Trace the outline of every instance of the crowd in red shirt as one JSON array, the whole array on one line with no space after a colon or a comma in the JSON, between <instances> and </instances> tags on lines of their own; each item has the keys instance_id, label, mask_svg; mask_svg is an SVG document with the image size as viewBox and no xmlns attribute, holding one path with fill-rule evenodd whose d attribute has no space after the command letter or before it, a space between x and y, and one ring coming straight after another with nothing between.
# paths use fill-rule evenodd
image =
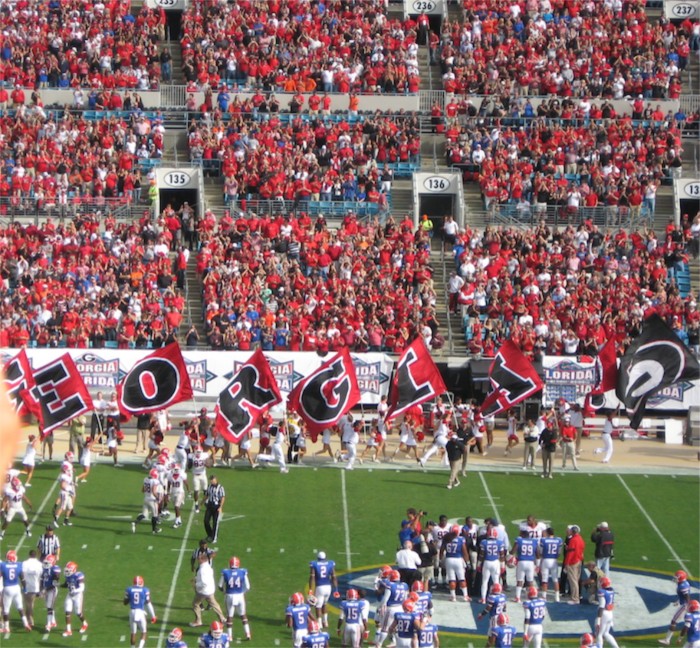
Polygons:
<instances>
[{"instance_id":1,"label":"crowd in red shirt","mask_svg":"<svg viewBox=\"0 0 700 648\"><path fill-rule=\"evenodd\" d=\"M249 114L232 114L228 120L214 116L213 122L193 122L189 130L190 159L203 162L206 169L213 160L220 168L224 179L224 193L229 204L241 198L258 198L264 200L290 200L300 202L311 200L338 200L381 203L383 194L390 193L391 173L388 184L384 184L388 164L396 162L417 162L420 151L420 132L417 116L400 114L392 116L378 115L363 117L353 124L345 120L337 121L318 119L308 120L298 117L288 124L282 123L278 116L271 115L269 120L257 121Z\"/></svg>"},{"instance_id":2,"label":"crowd in red shirt","mask_svg":"<svg viewBox=\"0 0 700 648\"><path fill-rule=\"evenodd\" d=\"M149 9L145 2L137 16L131 15L131 0L107 0L103 2L84 2L80 0L52 0L45 2L19 0L4 4L0 17L0 85L30 88L59 87L137 88L142 90L158 87L160 76L160 58L156 43L164 39L165 13L162 9Z\"/></svg>"},{"instance_id":3,"label":"crowd in red shirt","mask_svg":"<svg viewBox=\"0 0 700 648\"><path fill-rule=\"evenodd\" d=\"M664 18L649 21L643 0L464 0L464 21L443 21L440 58L446 92L459 94L503 94L511 96L539 95L582 96L613 98L642 95L648 98L678 98L681 89L680 74L687 64L693 23L687 19L679 27Z\"/></svg>"},{"instance_id":4,"label":"crowd in red shirt","mask_svg":"<svg viewBox=\"0 0 700 648\"><path fill-rule=\"evenodd\" d=\"M248 349L259 342L264 350L336 351L346 347L354 351L386 351L400 353L418 334L436 347L439 337L434 308L436 292L433 288L429 238L420 229L414 233L413 222L407 217L397 225L391 216L384 228L348 213L337 232L330 230L321 216L315 222L304 212L285 216L254 215L237 219L226 216L206 235L197 259L197 268L203 277L205 316L209 344L216 349Z\"/></svg>"},{"instance_id":5,"label":"crowd in red shirt","mask_svg":"<svg viewBox=\"0 0 700 648\"><path fill-rule=\"evenodd\" d=\"M614 339L621 354L641 329L641 322L652 313L659 313L682 339L696 348L700 345L700 315L694 295L682 297L674 279L680 263L686 259L686 245L690 239L690 222L685 218L681 229L669 223L662 240L658 240L652 230L636 230L629 234L624 230L602 232L590 222L558 231L541 224L531 229L488 228L483 232L467 230L458 237L454 250L458 273L465 280L456 300L463 308L469 353L492 356L505 339L510 338L530 357L543 355L597 355L597 350L606 340Z\"/></svg>"},{"instance_id":6,"label":"crowd in red shirt","mask_svg":"<svg viewBox=\"0 0 700 648\"><path fill-rule=\"evenodd\" d=\"M101 348L109 341L121 348L137 348L156 347L177 337L186 301L173 277L172 263L169 257L170 233L163 224L150 224L148 212L139 223L117 224L112 219L84 216L60 225L49 219L41 226L14 224L0 231L0 265L3 279L0 291L0 347L23 347L30 344L41 347Z\"/></svg>"},{"instance_id":7,"label":"crowd in red shirt","mask_svg":"<svg viewBox=\"0 0 700 648\"><path fill-rule=\"evenodd\" d=\"M309 92L316 88L330 92L393 93L418 92L419 84L416 38L417 24L412 20L390 20L386 14L386 3L382 0L330 0L320 3L303 0L274 0L262 3L246 0L230 5L212 0L193 0L183 15L181 41L185 77L200 88L215 88L222 83L233 83L272 90Z\"/></svg>"}]
</instances>

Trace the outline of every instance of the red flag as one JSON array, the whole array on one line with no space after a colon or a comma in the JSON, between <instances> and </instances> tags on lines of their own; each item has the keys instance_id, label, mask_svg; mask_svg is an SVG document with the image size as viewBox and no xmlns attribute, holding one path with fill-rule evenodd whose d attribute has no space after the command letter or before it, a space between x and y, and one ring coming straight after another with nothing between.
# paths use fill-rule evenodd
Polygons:
<instances>
[{"instance_id":1,"label":"red flag","mask_svg":"<svg viewBox=\"0 0 700 648\"><path fill-rule=\"evenodd\" d=\"M4 378L6 385L9 398L19 416L24 416L31 413L21 396L22 392L30 389L35 386L35 383L30 363L24 348L4 365Z\"/></svg>"},{"instance_id":2,"label":"red flag","mask_svg":"<svg viewBox=\"0 0 700 648\"><path fill-rule=\"evenodd\" d=\"M410 409L436 397L446 392L447 390L441 375L428 350L422 337L418 337L405 349L397 365L392 384L389 406L386 418L387 421L406 413Z\"/></svg>"},{"instance_id":3,"label":"red flag","mask_svg":"<svg viewBox=\"0 0 700 648\"><path fill-rule=\"evenodd\" d=\"M261 350L257 349L250 358L236 373L225 389L221 392L215 409L216 415L216 429L227 440L236 443L250 430L267 410L283 401L279 388L266 358Z\"/></svg>"},{"instance_id":4,"label":"red flag","mask_svg":"<svg viewBox=\"0 0 700 648\"><path fill-rule=\"evenodd\" d=\"M598 409L604 406L605 402L604 394L608 391L615 389L617 384L618 371L617 364L616 348L614 339L610 338L600 350L595 360L596 381L590 392L585 396L583 410L586 417L593 416Z\"/></svg>"},{"instance_id":5,"label":"red flag","mask_svg":"<svg viewBox=\"0 0 700 648\"><path fill-rule=\"evenodd\" d=\"M494 389L488 394L481 407L482 414L495 414L508 409L527 398L537 393L543 388L544 384L531 362L511 340L507 340L500 348L489 369L489 378Z\"/></svg>"},{"instance_id":6,"label":"red flag","mask_svg":"<svg viewBox=\"0 0 700 648\"><path fill-rule=\"evenodd\" d=\"M81 415L93 410L93 402L80 373L70 355L67 353L33 372L34 385L28 389L21 391L20 395L29 411L37 417L43 438L56 428Z\"/></svg>"},{"instance_id":7,"label":"red flag","mask_svg":"<svg viewBox=\"0 0 700 648\"><path fill-rule=\"evenodd\" d=\"M186 366L179 345L174 342L157 350L138 361L134 365L117 387L117 397L120 410L126 414L143 414L161 410L192 398L193 392Z\"/></svg>"},{"instance_id":8,"label":"red flag","mask_svg":"<svg viewBox=\"0 0 700 648\"><path fill-rule=\"evenodd\" d=\"M314 372L298 383L289 395L288 408L297 412L306 423L313 440L315 441L319 433L332 426L360 400L361 394L351 356L346 348L323 364Z\"/></svg>"}]
</instances>

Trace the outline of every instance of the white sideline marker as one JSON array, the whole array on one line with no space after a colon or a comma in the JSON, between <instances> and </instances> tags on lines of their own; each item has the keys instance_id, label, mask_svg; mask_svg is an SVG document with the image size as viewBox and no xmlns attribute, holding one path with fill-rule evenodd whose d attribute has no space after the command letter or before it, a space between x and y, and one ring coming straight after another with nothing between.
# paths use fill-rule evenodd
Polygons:
<instances>
[{"instance_id":1,"label":"white sideline marker","mask_svg":"<svg viewBox=\"0 0 700 648\"><path fill-rule=\"evenodd\" d=\"M120 549L120 545L115 545L114 550L118 550Z\"/></svg>"},{"instance_id":2,"label":"white sideline marker","mask_svg":"<svg viewBox=\"0 0 700 648\"><path fill-rule=\"evenodd\" d=\"M152 551L153 550L153 546L151 545L147 547L148 552L149 551Z\"/></svg>"},{"instance_id":3,"label":"white sideline marker","mask_svg":"<svg viewBox=\"0 0 700 648\"><path fill-rule=\"evenodd\" d=\"M252 552L252 548L251 547L247 547L246 552L247 550L247 554L248 553Z\"/></svg>"},{"instance_id":4,"label":"white sideline marker","mask_svg":"<svg viewBox=\"0 0 700 648\"><path fill-rule=\"evenodd\" d=\"M122 642L125 642L126 641L126 637L127 636L123 635L121 637L120 635L120 640L118 641Z\"/></svg>"},{"instance_id":5,"label":"white sideline marker","mask_svg":"<svg viewBox=\"0 0 700 648\"><path fill-rule=\"evenodd\" d=\"M279 552L282 553L286 552L285 551L285 549L284 548L280 548Z\"/></svg>"},{"instance_id":6,"label":"white sideline marker","mask_svg":"<svg viewBox=\"0 0 700 648\"><path fill-rule=\"evenodd\" d=\"M648 561L648 557L643 555L642 554L641 559L644 561Z\"/></svg>"},{"instance_id":7,"label":"white sideline marker","mask_svg":"<svg viewBox=\"0 0 700 648\"><path fill-rule=\"evenodd\" d=\"M88 545L87 544L83 544L81 548L83 550L87 549Z\"/></svg>"}]
</instances>

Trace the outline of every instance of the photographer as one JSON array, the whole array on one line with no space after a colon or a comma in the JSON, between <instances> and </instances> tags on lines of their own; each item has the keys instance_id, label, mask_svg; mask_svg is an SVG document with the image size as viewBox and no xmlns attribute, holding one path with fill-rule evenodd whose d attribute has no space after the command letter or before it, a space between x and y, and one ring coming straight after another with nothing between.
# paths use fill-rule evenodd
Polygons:
<instances>
[{"instance_id":1,"label":"photographer","mask_svg":"<svg viewBox=\"0 0 700 648\"><path fill-rule=\"evenodd\" d=\"M596 528L591 536L591 540L595 545L595 555L597 567L608 577L610 568L610 561L614 556L614 535L607 522L601 522Z\"/></svg>"},{"instance_id":2,"label":"photographer","mask_svg":"<svg viewBox=\"0 0 700 648\"><path fill-rule=\"evenodd\" d=\"M407 540L416 545L420 543L420 538L422 526L420 519L428 514L423 511L418 511L414 508L409 508L406 512L406 519L403 520L401 524L401 529L398 534L399 538L399 547L403 547Z\"/></svg>"}]
</instances>

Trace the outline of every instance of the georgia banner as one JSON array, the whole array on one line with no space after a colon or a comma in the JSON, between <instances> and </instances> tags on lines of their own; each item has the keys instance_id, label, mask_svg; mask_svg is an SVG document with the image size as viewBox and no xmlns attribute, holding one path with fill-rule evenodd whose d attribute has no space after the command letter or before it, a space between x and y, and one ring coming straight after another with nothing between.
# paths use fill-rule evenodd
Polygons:
<instances>
[{"instance_id":1,"label":"georgia banner","mask_svg":"<svg viewBox=\"0 0 700 648\"><path fill-rule=\"evenodd\" d=\"M93 401L73 360L69 354L65 354L33 372L33 385L27 389L20 391L19 395L27 408L38 420L42 438L49 434L58 427L81 415L93 410Z\"/></svg>"},{"instance_id":2,"label":"georgia banner","mask_svg":"<svg viewBox=\"0 0 700 648\"><path fill-rule=\"evenodd\" d=\"M495 357L489 370L489 377L493 389L487 396L481 406L481 412L484 416L497 414L512 407L520 402L542 390L544 384L531 362L511 340L507 340L501 347Z\"/></svg>"},{"instance_id":3,"label":"georgia banner","mask_svg":"<svg viewBox=\"0 0 700 648\"><path fill-rule=\"evenodd\" d=\"M187 368L178 344L173 342L137 361L116 388L119 408L124 413L128 415L144 414L166 409L180 402L189 400L194 396Z\"/></svg>"},{"instance_id":4,"label":"georgia banner","mask_svg":"<svg viewBox=\"0 0 700 648\"><path fill-rule=\"evenodd\" d=\"M25 416L31 412L21 397L21 393L34 387L35 383L30 362L25 349L22 349L4 365L4 380L7 390L8 397L18 416Z\"/></svg>"},{"instance_id":5,"label":"georgia banner","mask_svg":"<svg viewBox=\"0 0 700 648\"><path fill-rule=\"evenodd\" d=\"M359 402L361 395L352 359L348 350L343 349L296 385L288 397L288 408L298 413L305 422L313 440L324 430L336 424L340 418Z\"/></svg>"},{"instance_id":6,"label":"georgia banner","mask_svg":"<svg viewBox=\"0 0 700 648\"><path fill-rule=\"evenodd\" d=\"M283 400L278 386L269 364L261 349L257 349L250 358L235 374L227 386L219 395L215 410L216 416L216 429L228 441L236 443L254 426L263 413Z\"/></svg>"},{"instance_id":7,"label":"georgia banner","mask_svg":"<svg viewBox=\"0 0 700 648\"><path fill-rule=\"evenodd\" d=\"M634 339L621 360L616 389L616 395L624 404L630 417L630 428L637 430L643 417L647 400L661 389L685 380L692 380L700 378L700 365L691 352L659 315L654 314L644 322L641 334Z\"/></svg>"},{"instance_id":8,"label":"georgia banner","mask_svg":"<svg viewBox=\"0 0 700 648\"><path fill-rule=\"evenodd\" d=\"M396 368L390 394L388 411L386 417L387 422L406 413L413 408L446 392L447 390L441 375L428 350L422 337L417 337L403 352Z\"/></svg>"}]
</instances>

